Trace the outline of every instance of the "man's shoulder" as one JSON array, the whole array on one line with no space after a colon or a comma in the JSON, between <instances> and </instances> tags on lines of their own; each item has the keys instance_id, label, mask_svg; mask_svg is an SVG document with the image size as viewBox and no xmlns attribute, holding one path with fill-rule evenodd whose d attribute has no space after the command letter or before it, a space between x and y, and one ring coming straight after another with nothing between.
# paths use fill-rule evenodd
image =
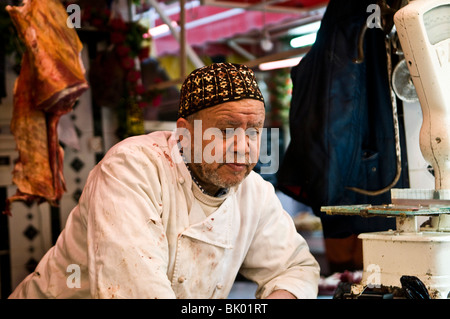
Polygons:
<instances>
[{"instance_id":1,"label":"man's shoulder","mask_svg":"<svg viewBox=\"0 0 450 319\"><path fill-rule=\"evenodd\" d=\"M166 147L170 144L170 140L172 136L172 132L168 131L156 131L146 134L138 135L129 137L117 143L114 147L128 147L136 145L139 146L149 146Z\"/></svg>"},{"instance_id":2,"label":"man's shoulder","mask_svg":"<svg viewBox=\"0 0 450 319\"><path fill-rule=\"evenodd\" d=\"M254 171L251 171L250 173L244 180L241 184L238 191L245 193L243 194L248 194L255 193L262 194L267 192L273 190L273 185L269 182L265 180L264 179L261 175Z\"/></svg>"},{"instance_id":3,"label":"man's shoulder","mask_svg":"<svg viewBox=\"0 0 450 319\"><path fill-rule=\"evenodd\" d=\"M265 184L266 182L262 177L262 176L253 170L249 173L249 174L244 180L244 182L261 184L261 183Z\"/></svg>"},{"instance_id":4,"label":"man's shoulder","mask_svg":"<svg viewBox=\"0 0 450 319\"><path fill-rule=\"evenodd\" d=\"M172 160L173 154L173 148L177 147L176 141L173 140L172 132L168 131L157 131L157 132L129 137L117 143L109 149L99 164L114 163L118 161L132 162L135 163L160 162L164 160L170 161L171 163L175 162Z\"/></svg>"},{"instance_id":5,"label":"man's shoulder","mask_svg":"<svg viewBox=\"0 0 450 319\"><path fill-rule=\"evenodd\" d=\"M171 141L172 136L172 132L168 131L156 131L156 132L128 137L112 146L107 152L107 156L116 153L131 152L134 150L138 150L159 151L161 148L166 150L172 145L176 145L176 143Z\"/></svg>"}]
</instances>

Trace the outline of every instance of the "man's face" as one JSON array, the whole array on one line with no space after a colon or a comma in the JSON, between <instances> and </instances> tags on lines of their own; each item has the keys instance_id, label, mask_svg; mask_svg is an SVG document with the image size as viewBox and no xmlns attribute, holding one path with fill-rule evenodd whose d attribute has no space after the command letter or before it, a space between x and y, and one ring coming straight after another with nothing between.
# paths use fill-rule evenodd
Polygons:
<instances>
[{"instance_id":1,"label":"man's face","mask_svg":"<svg viewBox=\"0 0 450 319\"><path fill-rule=\"evenodd\" d=\"M189 121L180 118L177 122L178 127L184 127L188 129L191 137L190 141L191 155L189 163L189 167L206 191L214 193L221 188L226 188L238 185L249 174L256 164L259 155L260 139L265 117L265 110L263 102L251 99L243 99L243 100L228 102L199 111L195 116L195 121Z\"/></svg>"}]
</instances>

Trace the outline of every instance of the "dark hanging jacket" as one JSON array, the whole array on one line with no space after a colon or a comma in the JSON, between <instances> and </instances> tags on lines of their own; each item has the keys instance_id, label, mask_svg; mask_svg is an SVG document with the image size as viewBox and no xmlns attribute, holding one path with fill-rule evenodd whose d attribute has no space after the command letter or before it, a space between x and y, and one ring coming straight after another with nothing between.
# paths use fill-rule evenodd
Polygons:
<instances>
[{"instance_id":1,"label":"dark hanging jacket","mask_svg":"<svg viewBox=\"0 0 450 319\"><path fill-rule=\"evenodd\" d=\"M355 187L370 190L383 189L393 181L397 171L392 106L388 79L385 34L381 29L367 29L364 41L364 49L365 57L363 63L357 64L352 61L357 55L358 34L369 16L366 8L374 1L350 0L331 0L324 15L316 41L309 52L291 72L293 87L290 115L290 130L291 140L285 154L277 176L279 189L290 196L311 207L316 215L321 217L325 238L341 238L360 233L390 229L395 229L395 218L327 215L319 211L322 205L387 204L391 202L389 191L377 196L362 195L346 188ZM408 179L401 104L398 104L402 152L402 175L395 187L399 188L408 187Z\"/></svg>"}]
</instances>

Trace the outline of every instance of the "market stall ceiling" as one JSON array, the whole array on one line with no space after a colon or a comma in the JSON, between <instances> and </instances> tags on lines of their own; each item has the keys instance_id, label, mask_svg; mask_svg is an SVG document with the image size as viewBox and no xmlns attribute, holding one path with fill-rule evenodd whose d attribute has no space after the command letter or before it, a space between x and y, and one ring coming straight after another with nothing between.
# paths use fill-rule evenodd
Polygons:
<instances>
[{"instance_id":1,"label":"market stall ceiling","mask_svg":"<svg viewBox=\"0 0 450 319\"><path fill-rule=\"evenodd\" d=\"M227 0L203 0L196 5L188 6L186 12L186 20L185 25L187 42L194 48L207 47L211 55L223 52L226 48L230 49L230 39L238 41L260 41L264 32L268 36L270 31L275 35L295 27L320 19L328 1L318 0L249 0L245 1ZM177 54L180 46L169 30L167 32L154 37L154 43L157 55ZM179 11L173 11L168 14L171 21L175 22L179 21ZM155 21L155 27L164 23L161 18Z\"/></svg>"},{"instance_id":2,"label":"market stall ceiling","mask_svg":"<svg viewBox=\"0 0 450 319\"><path fill-rule=\"evenodd\" d=\"M215 5L229 7L240 7L249 9L264 8L268 11L276 11L285 12L302 11L309 10L315 7L326 5L329 1L319 0L244 0L246 1L238 0L202 0L203 4L208 5Z\"/></svg>"}]
</instances>

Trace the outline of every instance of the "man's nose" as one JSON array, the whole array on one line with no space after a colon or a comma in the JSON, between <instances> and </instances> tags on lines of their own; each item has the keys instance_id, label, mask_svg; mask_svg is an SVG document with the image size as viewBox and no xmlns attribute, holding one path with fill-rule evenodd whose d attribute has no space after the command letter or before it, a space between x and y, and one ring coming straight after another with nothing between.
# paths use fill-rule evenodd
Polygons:
<instances>
[{"instance_id":1,"label":"man's nose","mask_svg":"<svg viewBox=\"0 0 450 319\"><path fill-rule=\"evenodd\" d=\"M242 156L248 154L249 152L250 147L249 142L249 137L244 133L246 132L242 129L238 129L235 134L234 137L232 148L235 153Z\"/></svg>"}]
</instances>

